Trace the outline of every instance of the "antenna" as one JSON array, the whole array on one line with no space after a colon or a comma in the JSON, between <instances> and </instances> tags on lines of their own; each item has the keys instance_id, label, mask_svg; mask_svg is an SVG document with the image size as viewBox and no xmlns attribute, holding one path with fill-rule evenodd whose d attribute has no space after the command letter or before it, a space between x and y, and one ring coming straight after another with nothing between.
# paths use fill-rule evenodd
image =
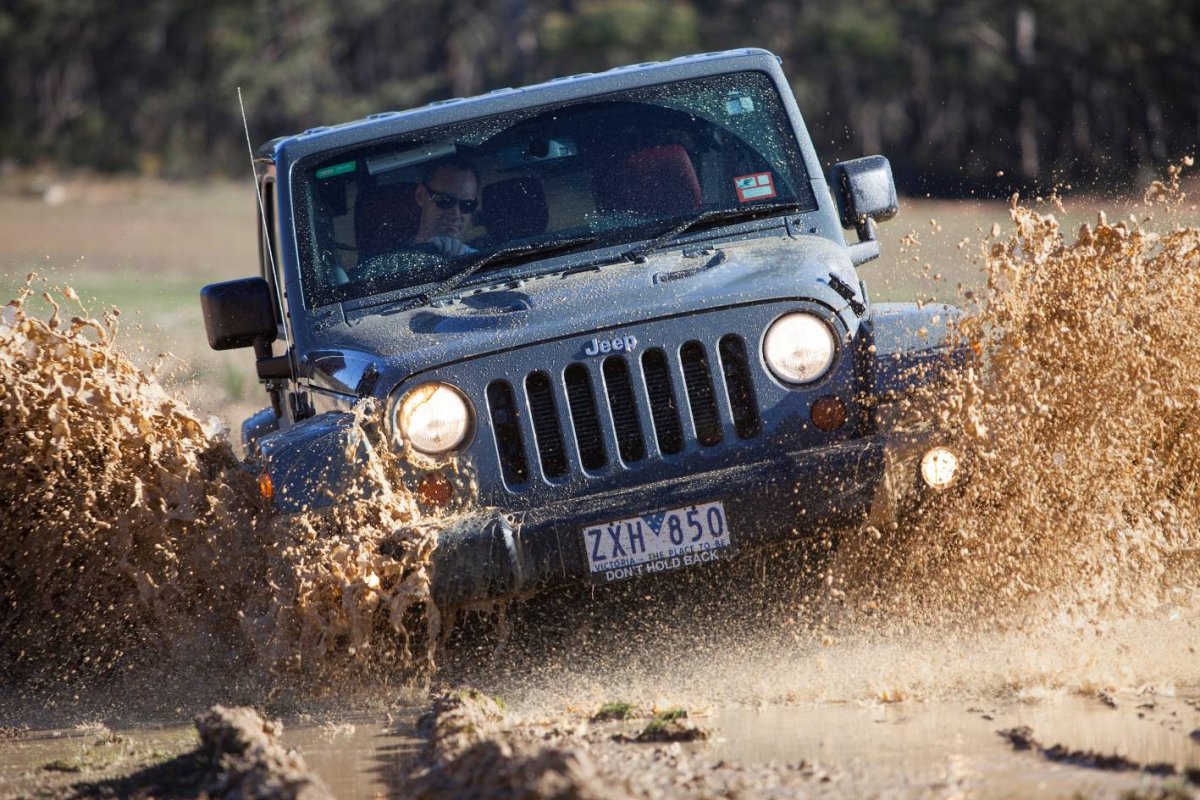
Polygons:
<instances>
[{"instance_id":1,"label":"antenna","mask_svg":"<svg viewBox=\"0 0 1200 800\"><path fill-rule=\"evenodd\" d=\"M242 94L241 87L237 86L237 93L252 172L252 177L259 209L264 243L266 248L268 262L273 280L279 275L276 268L269 222L267 218L263 197L254 162L254 154ZM286 313L283 304L283 293L276 279L276 303L284 333L285 344L288 352L285 356L287 360L289 374L294 384L296 378L292 359L293 353ZM269 349L265 354L259 353L259 357L270 357ZM281 417L280 409L276 403L276 415Z\"/></svg>"}]
</instances>

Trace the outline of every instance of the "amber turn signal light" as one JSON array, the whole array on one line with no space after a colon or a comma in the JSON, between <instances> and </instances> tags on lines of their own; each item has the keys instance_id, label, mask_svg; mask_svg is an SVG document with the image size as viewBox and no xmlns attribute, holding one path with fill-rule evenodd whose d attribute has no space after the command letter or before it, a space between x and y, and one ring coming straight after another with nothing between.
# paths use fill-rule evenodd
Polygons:
<instances>
[{"instance_id":1,"label":"amber turn signal light","mask_svg":"<svg viewBox=\"0 0 1200 800\"><path fill-rule=\"evenodd\" d=\"M274 489L273 482L268 472L263 472L258 477L258 483L261 496L268 502L272 501L274 497Z\"/></svg>"},{"instance_id":2,"label":"amber turn signal light","mask_svg":"<svg viewBox=\"0 0 1200 800\"><path fill-rule=\"evenodd\" d=\"M814 402L811 409L811 418L813 423L818 429L828 432L836 430L845 424L847 417L847 411L841 399L835 396L824 396Z\"/></svg>"}]
</instances>

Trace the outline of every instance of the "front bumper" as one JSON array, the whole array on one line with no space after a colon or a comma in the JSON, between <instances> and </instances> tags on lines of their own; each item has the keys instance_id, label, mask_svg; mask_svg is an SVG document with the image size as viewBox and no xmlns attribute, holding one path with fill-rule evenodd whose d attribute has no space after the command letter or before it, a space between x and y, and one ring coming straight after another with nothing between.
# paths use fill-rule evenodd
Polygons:
<instances>
[{"instance_id":1,"label":"front bumper","mask_svg":"<svg viewBox=\"0 0 1200 800\"><path fill-rule=\"evenodd\" d=\"M582 530L601 522L717 500L724 504L734 552L854 527L894 511L897 490L912 483L912 455L920 450L921 442L872 436L827 447L791 453L784 457L544 506L516 514L480 513L457 518L442 533L434 556L433 593L436 604L445 607L527 593L591 579Z\"/></svg>"}]
</instances>

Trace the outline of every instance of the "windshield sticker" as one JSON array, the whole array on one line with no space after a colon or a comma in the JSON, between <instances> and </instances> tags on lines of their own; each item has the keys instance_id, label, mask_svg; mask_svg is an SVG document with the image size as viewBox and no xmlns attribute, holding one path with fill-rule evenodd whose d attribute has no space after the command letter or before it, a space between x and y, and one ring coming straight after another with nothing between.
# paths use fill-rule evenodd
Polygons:
<instances>
[{"instance_id":1,"label":"windshield sticker","mask_svg":"<svg viewBox=\"0 0 1200 800\"><path fill-rule=\"evenodd\" d=\"M739 94L735 92L730 94L726 102L726 110L729 115L736 116L753 112L755 107L753 100L750 96Z\"/></svg>"},{"instance_id":2,"label":"windshield sticker","mask_svg":"<svg viewBox=\"0 0 1200 800\"><path fill-rule=\"evenodd\" d=\"M764 172L734 178L734 182L739 202L744 203L776 197L776 192L773 181L772 174L768 172Z\"/></svg>"},{"instance_id":3,"label":"windshield sticker","mask_svg":"<svg viewBox=\"0 0 1200 800\"><path fill-rule=\"evenodd\" d=\"M350 161L318 169L315 173L316 179L325 179L339 175L354 172L356 168L356 161Z\"/></svg>"}]
</instances>

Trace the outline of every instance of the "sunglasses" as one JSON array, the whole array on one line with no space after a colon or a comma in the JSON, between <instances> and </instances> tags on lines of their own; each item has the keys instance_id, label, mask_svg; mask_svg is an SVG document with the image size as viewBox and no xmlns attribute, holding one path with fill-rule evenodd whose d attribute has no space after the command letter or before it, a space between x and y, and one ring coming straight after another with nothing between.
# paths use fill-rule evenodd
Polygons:
<instances>
[{"instance_id":1,"label":"sunglasses","mask_svg":"<svg viewBox=\"0 0 1200 800\"><path fill-rule=\"evenodd\" d=\"M426 182L422 184L436 207L443 210L448 210L457 205L459 209L464 215L471 214L478 208L478 201L473 199L460 199L453 195L432 189Z\"/></svg>"}]
</instances>

